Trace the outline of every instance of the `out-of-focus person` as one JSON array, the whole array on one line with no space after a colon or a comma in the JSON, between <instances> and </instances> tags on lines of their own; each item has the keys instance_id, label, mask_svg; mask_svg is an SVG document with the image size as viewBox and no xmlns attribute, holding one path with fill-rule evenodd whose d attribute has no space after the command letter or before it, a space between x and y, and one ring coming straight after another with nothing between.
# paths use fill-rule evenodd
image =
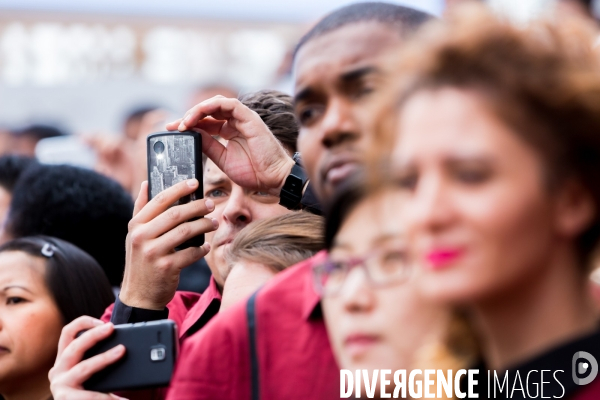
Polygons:
<instances>
[{"instance_id":1,"label":"out-of-focus person","mask_svg":"<svg viewBox=\"0 0 600 400\"><path fill-rule=\"evenodd\" d=\"M35 235L46 235L60 238L76 245L92 256L102 267L112 285L118 289L122 280L125 261L125 250L124 245L127 234L127 227L133 211L133 203L130 197L118 183L93 171L65 165L43 165L39 164L27 169L21 176L14 188L8 214L0 234L0 243L16 238Z\"/></svg>"},{"instance_id":2,"label":"out-of-focus person","mask_svg":"<svg viewBox=\"0 0 600 400\"><path fill-rule=\"evenodd\" d=\"M120 135L98 134L85 138L86 143L97 153L97 159L94 170L119 182L123 188L129 192L133 198L137 195L137 191L142 182L147 179L146 150L146 138L148 134L160 130L168 114L166 111L156 106L143 106L134 109L127 114L122 125L122 131Z\"/></svg>"},{"instance_id":3,"label":"out-of-focus person","mask_svg":"<svg viewBox=\"0 0 600 400\"><path fill-rule=\"evenodd\" d=\"M314 214L303 211L299 211L254 222L245 227L236 237L226 251L224 256L228 267L224 275L224 285L220 312L245 299L277 274L291 266L311 257L324 248L323 231L323 218Z\"/></svg>"},{"instance_id":4,"label":"out-of-focus person","mask_svg":"<svg viewBox=\"0 0 600 400\"><path fill-rule=\"evenodd\" d=\"M48 374L54 362L59 344L59 337L64 326L80 316L99 317L106 306L114 300L111 286L102 269L94 259L82 250L63 240L45 236L18 238L0 246L0 396L7 400L46 400L51 398L50 385Z\"/></svg>"},{"instance_id":5,"label":"out-of-focus person","mask_svg":"<svg viewBox=\"0 0 600 400\"><path fill-rule=\"evenodd\" d=\"M43 139L62 136L66 135L65 131L56 126L40 124L32 124L25 126L7 130L0 133L0 155L5 154L12 154L21 155L29 157L35 157L35 149L38 142Z\"/></svg>"},{"instance_id":6,"label":"out-of-focus person","mask_svg":"<svg viewBox=\"0 0 600 400\"><path fill-rule=\"evenodd\" d=\"M188 105L188 109L208 99L212 98L216 96L222 96L228 98L238 98L238 92L232 87L228 85L224 84L215 83L197 87L193 90L189 96Z\"/></svg>"},{"instance_id":7,"label":"out-of-focus person","mask_svg":"<svg viewBox=\"0 0 600 400\"><path fill-rule=\"evenodd\" d=\"M450 326L456 323L449 307L437 304L419 293L407 254L401 213L402 193L393 186L373 187L362 181L356 181L341 190L328 207L326 218L325 240L329 255L314 271L316 287L322 298L322 306L328 334L339 367L350 371L365 370L372 376L374 371L387 369L391 371L420 369L455 369L468 368L476 359L476 348L468 327L457 333ZM345 393L352 393L352 397L367 393L363 380L359 391L347 376ZM429 358L430 349L436 349L436 354ZM388 379L393 382L393 374Z\"/></svg>"},{"instance_id":8,"label":"out-of-focus person","mask_svg":"<svg viewBox=\"0 0 600 400\"><path fill-rule=\"evenodd\" d=\"M21 174L30 166L36 164L35 159L26 156L14 155L5 155L0 157L0 227L3 226L9 207L11 201L14 188Z\"/></svg>"},{"instance_id":9,"label":"out-of-focus person","mask_svg":"<svg viewBox=\"0 0 600 400\"><path fill-rule=\"evenodd\" d=\"M540 21L518 27L496 18L484 9L471 5L426 30L405 50L395 68L401 81L399 123L393 135L398 140L393 154L396 181L405 193L401 208L409 256L414 263L420 291L433 302L467 308L481 341L484 364L479 368L495 371L511 385L520 377L529 376L524 389L529 393L540 393L539 370L560 371L542 385L544 396L584 399L600 397L600 378L581 376L581 360L573 357L579 351L600 359L599 318L587 286L592 257L600 236L600 62L592 47L594 37L584 25L568 21L551 23ZM480 397L487 395L487 371L481 371ZM574 380L571 371L579 377L581 381Z\"/></svg>"},{"instance_id":10,"label":"out-of-focus person","mask_svg":"<svg viewBox=\"0 0 600 400\"><path fill-rule=\"evenodd\" d=\"M555 9L556 15L564 17L566 15L597 21L600 16L600 6L596 0L556 0L555 5L556 11Z\"/></svg>"}]
</instances>

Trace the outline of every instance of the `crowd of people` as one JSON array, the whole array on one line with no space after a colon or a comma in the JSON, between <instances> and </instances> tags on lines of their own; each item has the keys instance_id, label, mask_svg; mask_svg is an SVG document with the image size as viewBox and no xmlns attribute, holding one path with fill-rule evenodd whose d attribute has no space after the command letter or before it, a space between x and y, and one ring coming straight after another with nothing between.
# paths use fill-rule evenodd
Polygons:
<instances>
[{"instance_id":1,"label":"crowd of people","mask_svg":"<svg viewBox=\"0 0 600 400\"><path fill-rule=\"evenodd\" d=\"M166 399L247 400L369 398L536 398L599 399L600 389L596 359L600 360L599 304L590 275L596 265L600 235L600 53L595 22L582 16L564 14L516 25L476 3L457 6L441 19L405 6L372 2L347 5L322 18L301 38L294 52L294 96L266 89L237 97L217 91L197 100L181 119L166 124L167 131L196 131L202 139L202 178L180 181L149 200L144 139L165 116L152 106L133 112L121 141L89 140L100 156L96 171L64 165L46 165L24 155L0 156L0 397L5 400ZM116 325L167 319L176 322L180 350L169 387L103 394L83 389L88 378L127 355L123 344L88 359L84 353L113 333ZM451 389L431 382L424 370L450 375ZM177 246L198 235L206 236L204 245L175 251ZM582 383L577 354L586 353L589 382ZM177 200L196 191L201 186L203 199L173 206ZM190 284L208 266L204 281Z\"/></svg>"}]
</instances>

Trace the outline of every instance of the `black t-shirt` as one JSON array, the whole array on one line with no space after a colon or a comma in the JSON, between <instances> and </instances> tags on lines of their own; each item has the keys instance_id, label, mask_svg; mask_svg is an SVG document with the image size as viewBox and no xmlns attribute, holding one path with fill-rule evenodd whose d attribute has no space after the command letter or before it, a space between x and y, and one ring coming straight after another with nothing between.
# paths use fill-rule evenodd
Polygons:
<instances>
[{"instance_id":1,"label":"black t-shirt","mask_svg":"<svg viewBox=\"0 0 600 400\"><path fill-rule=\"evenodd\" d=\"M478 382L475 392L479 395L478 399L530 399L555 398L568 399L593 382L600 379L598 376L591 377L600 373L597 368L600 361L600 329L592 333L554 348L528 361L509 369L505 372L488 370L483 362L472 368L480 371L477 377ZM461 391L467 392L467 379L461 379ZM576 383L576 378L580 384ZM590 381L586 385L586 380Z\"/></svg>"}]
</instances>

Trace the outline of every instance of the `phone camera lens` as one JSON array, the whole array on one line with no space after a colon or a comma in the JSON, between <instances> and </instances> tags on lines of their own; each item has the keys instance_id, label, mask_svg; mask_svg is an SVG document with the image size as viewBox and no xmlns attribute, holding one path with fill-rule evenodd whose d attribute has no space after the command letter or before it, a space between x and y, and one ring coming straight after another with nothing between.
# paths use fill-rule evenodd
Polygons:
<instances>
[{"instance_id":1,"label":"phone camera lens","mask_svg":"<svg viewBox=\"0 0 600 400\"><path fill-rule=\"evenodd\" d=\"M158 154L162 154L164 151L165 147L163 143L164 142L158 141L153 145L154 152Z\"/></svg>"}]
</instances>

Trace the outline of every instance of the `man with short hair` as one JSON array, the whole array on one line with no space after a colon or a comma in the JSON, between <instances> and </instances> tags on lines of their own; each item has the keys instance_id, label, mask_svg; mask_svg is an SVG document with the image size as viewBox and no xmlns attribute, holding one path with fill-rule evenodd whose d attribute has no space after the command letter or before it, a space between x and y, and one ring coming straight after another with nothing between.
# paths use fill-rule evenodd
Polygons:
<instances>
[{"instance_id":1,"label":"man with short hair","mask_svg":"<svg viewBox=\"0 0 600 400\"><path fill-rule=\"evenodd\" d=\"M317 256L284 272L267 284L246 303L236 305L213 320L210 326L185 342L167 399L324 399L339 398L339 369L332 355L320 307L320 300L312 285L312 266L321 260ZM311 187L321 201L326 201L340 184L361 168L370 139L362 128L361 119L373 93L380 89L384 81L381 70L382 56L401 45L408 35L431 17L426 14L399 6L380 3L361 3L342 8L324 18L300 41L295 58L295 110L301 127L298 144ZM257 167L255 179L261 189L279 191L285 187L292 163L284 159L276 159L263 148L255 154L271 161L261 170ZM235 105L213 99L201 104L190 110L183 121L168 127L183 129L194 126L206 129L210 123L200 119L214 109L236 116ZM246 142L250 156L256 136L240 132L227 137ZM228 149L217 148L218 152L207 146L205 152L212 158L229 160ZM254 165L262 166L257 156L251 159ZM270 171L269 177L260 171ZM242 168L232 160L236 168ZM231 159L240 162L238 157Z\"/></svg>"}]
</instances>

